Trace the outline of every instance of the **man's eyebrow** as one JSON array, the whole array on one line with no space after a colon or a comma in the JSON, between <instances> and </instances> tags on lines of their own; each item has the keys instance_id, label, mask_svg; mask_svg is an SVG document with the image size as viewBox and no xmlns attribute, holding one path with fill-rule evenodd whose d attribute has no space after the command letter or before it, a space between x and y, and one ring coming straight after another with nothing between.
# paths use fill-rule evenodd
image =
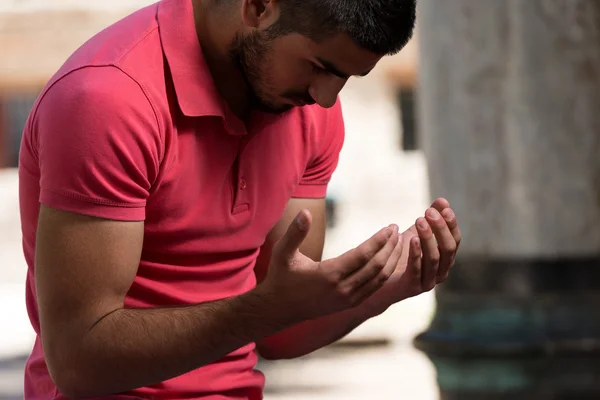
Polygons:
<instances>
[{"instance_id":1,"label":"man's eyebrow","mask_svg":"<svg viewBox=\"0 0 600 400\"><path fill-rule=\"evenodd\" d=\"M326 70L330 73L343 79L349 79L350 75L344 73L331 62L326 60L319 57L315 57L323 67ZM371 70L370 70L366 72L359 75L359 76L363 77L367 75L367 74L371 72Z\"/></svg>"}]
</instances>

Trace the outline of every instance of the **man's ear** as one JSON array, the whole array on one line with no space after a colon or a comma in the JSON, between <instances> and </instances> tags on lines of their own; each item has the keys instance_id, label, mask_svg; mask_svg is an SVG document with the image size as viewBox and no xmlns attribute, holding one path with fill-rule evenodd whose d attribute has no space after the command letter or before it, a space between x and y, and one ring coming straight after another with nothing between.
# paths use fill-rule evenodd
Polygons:
<instances>
[{"instance_id":1,"label":"man's ear","mask_svg":"<svg viewBox=\"0 0 600 400\"><path fill-rule=\"evenodd\" d=\"M279 17L279 0L242 0L242 19L245 25L251 28L259 29L263 29L275 23Z\"/></svg>"}]
</instances>

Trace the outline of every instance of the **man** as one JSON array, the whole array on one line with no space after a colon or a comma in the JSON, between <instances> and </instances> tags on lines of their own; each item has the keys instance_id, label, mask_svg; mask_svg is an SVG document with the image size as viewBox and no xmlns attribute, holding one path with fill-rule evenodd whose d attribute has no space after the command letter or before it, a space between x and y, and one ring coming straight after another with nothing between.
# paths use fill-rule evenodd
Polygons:
<instances>
[{"instance_id":1,"label":"man","mask_svg":"<svg viewBox=\"0 0 600 400\"><path fill-rule=\"evenodd\" d=\"M261 399L264 377L256 370L257 352L270 359L299 357L338 340L361 323L385 311L391 304L427 291L446 278L461 238L456 219L446 200L439 198L417 223L400 236L396 225L385 227L356 248L336 258L320 262L325 232L325 192L343 142L343 121L337 95L351 75L366 75L384 55L399 51L411 37L415 16L415 0L163 0L116 23L84 44L53 77L34 106L25 130L20 159L20 195L25 256L29 265L27 303L31 321L38 337L26 367L25 398L39 400L72 398Z\"/></svg>"}]
</instances>

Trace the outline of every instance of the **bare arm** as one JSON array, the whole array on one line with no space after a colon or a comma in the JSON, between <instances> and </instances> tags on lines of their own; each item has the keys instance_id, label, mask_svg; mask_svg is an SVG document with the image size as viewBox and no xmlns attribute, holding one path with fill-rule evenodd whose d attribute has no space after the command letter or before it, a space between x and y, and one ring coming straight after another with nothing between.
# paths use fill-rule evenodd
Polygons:
<instances>
[{"instance_id":1,"label":"bare arm","mask_svg":"<svg viewBox=\"0 0 600 400\"><path fill-rule=\"evenodd\" d=\"M300 357L337 341L345 336L373 315L363 307L357 307L316 319L303 322L257 342L258 351L265 359L286 359ZM261 250L255 269L258 281L262 280L267 272L273 244L284 234L286 228L301 209L309 209L313 217L313 224L307 237L300 247L302 253L316 261L320 261L322 256L324 244L326 227L326 206L325 199L291 199L281 219L272 230Z\"/></svg>"},{"instance_id":2,"label":"bare arm","mask_svg":"<svg viewBox=\"0 0 600 400\"><path fill-rule=\"evenodd\" d=\"M124 298L135 277L140 258L143 238L143 222L121 222L105 220L64 212L42 206L39 221L36 254L36 280L43 346L49 370L53 379L61 391L70 398L98 396L121 392L156 383L182 374L207 364L251 342L275 333L285 326L286 310L272 309L278 301L271 301L257 289L239 297L189 307L160 309L123 309Z\"/></svg>"}]
</instances>

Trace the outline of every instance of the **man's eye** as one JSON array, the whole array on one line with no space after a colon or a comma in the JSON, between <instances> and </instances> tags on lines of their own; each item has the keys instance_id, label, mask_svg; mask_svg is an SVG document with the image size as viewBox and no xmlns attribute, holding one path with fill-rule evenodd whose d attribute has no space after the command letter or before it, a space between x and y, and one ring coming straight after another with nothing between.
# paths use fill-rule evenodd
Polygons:
<instances>
[{"instance_id":1,"label":"man's eye","mask_svg":"<svg viewBox=\"0 0 600 400\"><path fill-rule=\"evenodd\" d=\"M327 73L327 71L325 69L314 63L311 63L314 71L320 73Z\"/></svg>"}]
</instances>

